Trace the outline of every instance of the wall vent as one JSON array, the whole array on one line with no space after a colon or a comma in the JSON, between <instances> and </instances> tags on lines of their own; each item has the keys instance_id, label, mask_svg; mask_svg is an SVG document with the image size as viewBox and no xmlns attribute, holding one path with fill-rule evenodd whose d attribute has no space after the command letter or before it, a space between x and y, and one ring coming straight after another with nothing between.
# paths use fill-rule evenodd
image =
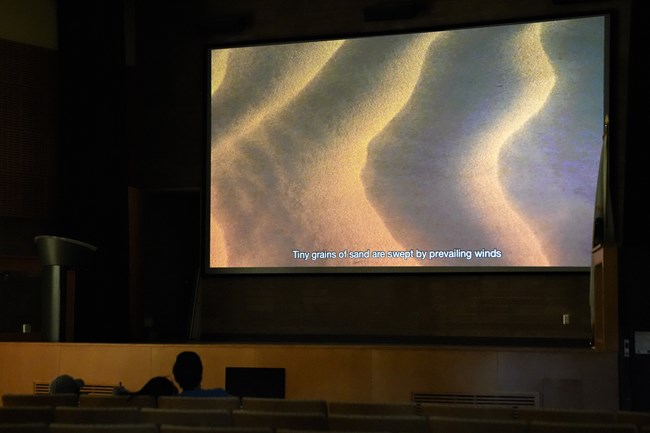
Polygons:
<instances>
[{"instance_id":1,"label":"wall vent","mask_svg":"<svg viewBox=\"0 0 650 433\"><path fill-rule=\"evenodd\" d=\"M106 394L111 395L114 388L119 385L99 385L87 384L81 388L81 393L86 394ZM34 394L49 394L49 382L34 382L34 389L33 387Z\"/></svg>"},{"instance_id":2,"label":"wall vent","mask_svg":"<svg viewBox=\"0 0 650 433\"><path fill-rule=\"evenodd\" d=\"M440 393L417 393L413 392L411 395L411 400L416 403L460 404L483 405L497 405L520 406L539 406L539 395L536 393L506 393L476 394Z\"/></svg>"}]
</instances>

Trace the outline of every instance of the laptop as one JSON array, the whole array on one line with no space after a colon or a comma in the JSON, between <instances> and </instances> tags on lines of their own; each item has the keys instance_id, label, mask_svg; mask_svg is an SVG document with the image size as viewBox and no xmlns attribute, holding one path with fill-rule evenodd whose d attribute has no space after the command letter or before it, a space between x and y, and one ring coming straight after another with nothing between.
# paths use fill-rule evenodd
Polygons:
<instances>
[{"instance_id":1,"label":"laptop","mask_svg":"<svg viewBox=\"0 0 650 433\"><path fill-rule=\"evenodd\" d=\"M226 367L225 380L225 389L229 394L240 397L285 398L285 368L279 368L239 367Z\"/></svg>"}]
</instances>

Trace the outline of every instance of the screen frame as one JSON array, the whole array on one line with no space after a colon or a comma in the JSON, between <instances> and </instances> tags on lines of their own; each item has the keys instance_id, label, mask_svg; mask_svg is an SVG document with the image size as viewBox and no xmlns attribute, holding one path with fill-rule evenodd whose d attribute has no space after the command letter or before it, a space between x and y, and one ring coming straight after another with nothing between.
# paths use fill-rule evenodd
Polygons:
<instances>
[{"instance_id":1,"label":"screen frame","mask_svg":"<svg viewBox=\"0 0 650 433\"><path fill-rule=\"evenodd\" d=\"M443 25L430 25L396 29L356 32L330 33L315 35L274 38L246 39L209 44L205 45L204 66L205 123L204 186L202 237L202 267L204 275L225 275L248 274L256 275L329 274L357 274L361 275L382 274L440 274L479 273L488 275L495 273L530 273L534 274L557 273L590 273L593 266L409 266L297 266L261 267L210 267L211 164L211 52L216 49L236 48L348 39L356 39L380 36L402 35L479 28L595 17L604 17L604 56L603 111L606 116L611 116L610 94L612 85L611 71L612 67L611 58L614 16L615 12L609 9L599 9L588 11L535 15L515 18L487 20Z\"/></svg>"}]
</instances>

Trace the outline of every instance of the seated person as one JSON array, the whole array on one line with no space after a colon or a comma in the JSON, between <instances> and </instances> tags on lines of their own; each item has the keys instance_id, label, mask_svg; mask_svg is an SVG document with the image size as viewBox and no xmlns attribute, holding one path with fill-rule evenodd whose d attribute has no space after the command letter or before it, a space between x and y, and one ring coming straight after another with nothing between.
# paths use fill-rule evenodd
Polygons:
<instances>
[{"instance_id":1,"label":"seated person","mask_svg":"<svg viewBox=\"0 0 650 433\"><path fill-rule=\"evenodd\" d=\"M173 374L175 380L181 389L179 396L190 396L194 397L198 396L213 397L227 397L231 395L222 388L203 389L201 386L203 368L201 359L196 352L189 351L185 351L178 354L173 369Z\"/></svg>"},{"instance_id":2,"label":"seated person","mask_svg":"<svg viewBox=\"0 0 650 433\"><path fill-rule=\"evenodd\" d=\"M81 393L81 389L85 384L82 379L76 379L71 376L67 374L63 374L53 379L49 386L49 394L53 395L56 394L75 394L79 395Z\"/></svg>"}]
</instances>

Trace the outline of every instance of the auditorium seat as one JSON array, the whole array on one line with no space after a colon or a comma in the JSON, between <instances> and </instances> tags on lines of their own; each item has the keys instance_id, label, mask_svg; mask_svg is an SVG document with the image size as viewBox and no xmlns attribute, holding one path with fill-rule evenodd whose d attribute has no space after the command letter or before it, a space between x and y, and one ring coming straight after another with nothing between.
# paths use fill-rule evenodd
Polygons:
<instances>
[{"instance_id":1,"label":"auditorium seat","mask_svg":"<svg viewBox=\"0 0 650 433\"><path fill-rule=\"evenodd\" d=\"M4 407L11 406L78 406L79 400L79 396L76 394L56 394L52 395L48 394L32 394L8 393L2 395L2 403Z\"/></svg>"},{"instance_id":2,"label":"auditorium seat","mask_svg":"<svg viewBox=\"0 0 650 433\"><path fill-rule=\"evenodd\" d=\"M419 407L419 414L426 416L443 416L467 418L494 419L511 419L518 418L519 408L506 405L482 405L460 404L428 403L422 403Z\"/></svg>"},{"instance_id":3,"label":"auditorium seat","mask_svg":"<svg viewBox=\"0 0 650 433\"><path fill-rule=\"evenodd\" d=\"M550 421L531 421L529 424L529 433L637 433L637 429L635 425L630 423L590 422L570 421L566 422Z\"/></svg>"},{"instance_id":4,"label":"auditorium seat","mask_svg":"<svg viewBox=\"0 0 650 433\"><path fill-rule=\"evenodd\" d=\"M328 414L335 414L364 415L418 415L418 404L409 402L360 402L338 401L330 401L328 404Z\"/></svg>"},{"instance_id":5,"label":"auditorium seat","mask_svg":"<svg viewBox=\"0 0 650 433\"><path fill-rule=\"evenodd\" d=\"M49 406L11 406L9 407L0 407L0 423L50 423L54 417L54 408Z\"/></svg>"},{"instance_id":6,"label":"auditorium seat","mask_svg":"<svg viewBox=\"0 0 650 433\"><path fill-rule=\"evenodd\" d=\"M293 399L270 398L248 397L243 397L241 408L246 410L280 412L292 412L296 413L301 412L328 414L328 405L327 401L317 399L313 400Z\"/></svg>"},{"instance_id":7,"label":"auditorium seat","mask_svg":"<svg viewBox=\"0 0 650 433\"><path fill-rule=\"evenodd\" d=\"M274 433L355 433L353 432L347 431L325 430L326 431L318 430L311 430L289 429L284 429L276 429ZM370 431L356 432L359 433L391 433L386 430L381 431Z\"/></svg>"},{"instance_id":8,"label":"auditorium seat","mask_svg":"<svg viewBox=\"0 0 650 433\"><path fill-rule=\"evenodd\" d=\"M616 412L616 421L620 423L630 423L635 424L640 432L642 428L647 427L650 429L650 413L648 412L626 411L625 410Z\"/></svg>"},{"instance_id":9,"label":"auditorium seat","mask_svg":"<svg viewBox=\"0 0 650 433\"><path fill-rule=\"evenodd\" d=\"M40 422L10 423L4 423L0 422L0 433L48 433L48 424Z\"/></svg>"},{"instance_id":10,"label":"auditorium seat","mask_svg":"<svg viewBox=\"0 0 650 433\"><path fill-rule=\"evenodd\" d=\"M280 428L293 429L320 430L327 430L328 426L327 415L320 413L298 412L288 412L280 411L276 412L268 411L257 411L241 409L232 412L233 427L269 427L275 430Z\"/></svg>"},{"instance_id":11,"label":"auditorium seat","mask_svg":"<svg viewBox=\"0 0 650 433\"><path fill-rule=\"evenodd\" d=\"M159 433L158 427L154 424L149 423L121 424L97 424L71 423L52 423L49 427L49 433Z\"/></svg>"},{"instance_id":12,"label":"auditorium seat","mask_svg":"<svg viewBox=\"0 0 650 433\"><path fill-rule=\"evenodd\" d=\"M79 398L79 407L86 407L155 407L156 405L156 398L151 396L139 395L117 395L95 394L82 394Z\"/></svg>"},{"instance_id":13,"label":"auditorium seat","mask_svg":"<svg viewBox=\"0 0 650 433\"><path fill-rule=\"evenodd\" d=\"M467 418L459 417L435 416L428 416L430 429L432 433L528 433L528 422L523 420L487 418L483 419L474 417Z\"/></svg>"},{"instance_id":14,"label":"auditorium seat","mask_svg":"<svg viewBox=\"0 0 650 433\"><path fill-rule=\"evenodd\" d=\"M157 407L159 408L178 409L221 409L230 411L238 409L242 406L239 397L196 397L174 396L158 396Z\"/></svg>"},{"instance_id":15,"label":"auditorium seat","mask_svg":"<svg viewBox=\"0 0 650 433\"><path fill-rule=\"evenodd\" d=\"M253 427L236 427L232 426L228 427L192 426L174 425L168 425L162 424L159 429L159 433L273 433L273 429L269 427L261 427L257 428ZM310 433L318 433L315 431L310 431Z\"/></svg>"},{"instance_id":16,"label":"auditorium seat","mask_svg":"<svg viewBox=\"0 0 650 433\"><path fill-rule=\"evenodd\" d=\"M600 410L567 409L551 408L528 407L519 407L519 418L530 421L543 421L566 422L586 422L590 423L605 422L616 422L616 416L614 411Z\"/></svg>"},{"instance_id":17,"label":"auditorium seat","mask_svg":"<svg viewBox=\"0 0 650 433\"><path fill-rule=\"evenodd\" d=\"M200 426L223 427L227 427L232 425L230 411L222 409L183 409L161 408L142 408L141 411L144 422L155 423L158 427L165 424L172 425Z\"/></svg>"},{"instance_id":18,"label":"auditorium seat","mask_svg":"<svg viewBox=\"0 0 650 433\"><path fill-rule=\"evenodd\" d=\"M332 431L337 431L358 432L383 431L405 433L429 433L430 431L427 417L416 415L361 415L339 414L330 414L328 418L329 429Z\"/></svg>"},{"instance_id":19,"label":"auditorium seat","mask_svg":"<svg viewBox=\"0 0 650 433\"><path fill-rule=\"evenodd\" d=\"M143 420L140 408L132 407L56 407L54 410L54 417L53 422L58 423L70 424L74 423L89 424L129 424L142 422Z\"/></svg>"}]
</instances>

